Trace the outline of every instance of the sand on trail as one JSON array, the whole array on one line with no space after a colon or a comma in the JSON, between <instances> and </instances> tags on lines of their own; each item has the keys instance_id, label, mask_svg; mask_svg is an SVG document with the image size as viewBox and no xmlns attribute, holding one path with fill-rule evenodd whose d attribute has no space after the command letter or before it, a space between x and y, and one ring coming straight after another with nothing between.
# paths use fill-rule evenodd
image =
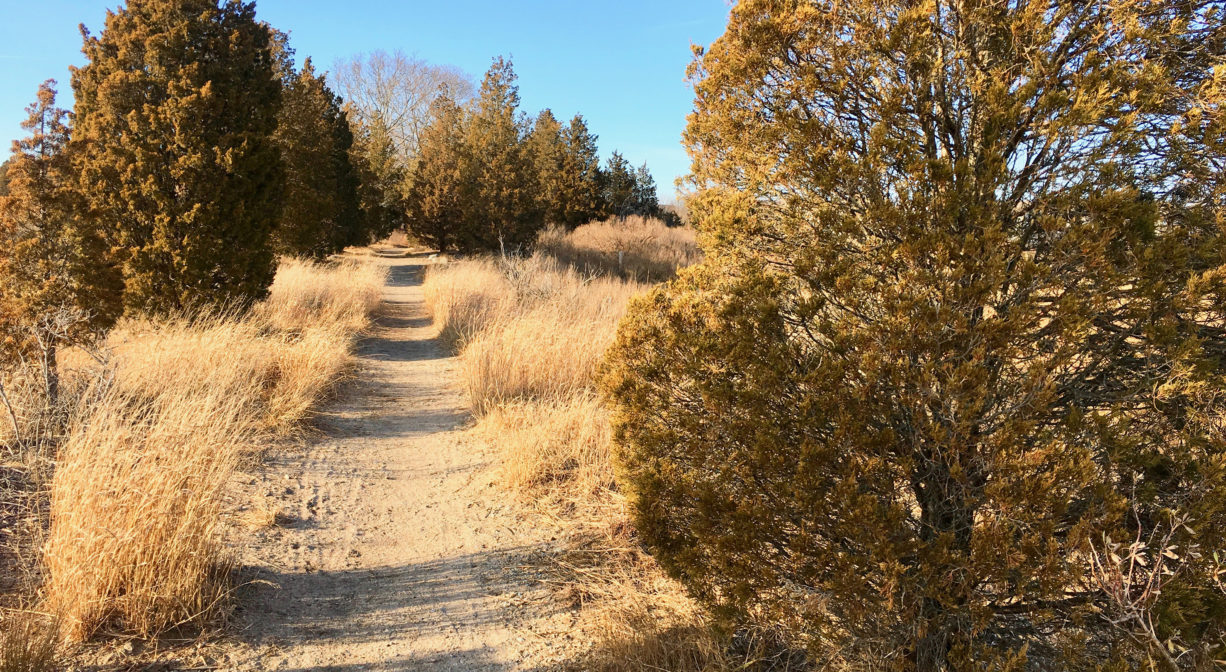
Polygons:
<instances>
[{"instance_id":1,"label":"sand on trail","mask_svg":"<svg viewBox=\"0 0 1226 672\"><path fill-rule=\"evenodd\" d=\"M557 549L549 527L521 514L497 484L496 454L463 431L472 422L456 380L457 362L439 342L423 297L422 278L430 261L425 255L373 260L391 266L383 307L371 335L358 346L359 366L334 403L326 407L316 423L320 434L299 450L280 451L241 486L257 504L280 512L278 524L250 533L240 552L246 586L239 591L236 644L225 667L243 670L549 670L567 647L575 613L559 604L540 574L541 557Z\"/></svg>"}]
</instances>

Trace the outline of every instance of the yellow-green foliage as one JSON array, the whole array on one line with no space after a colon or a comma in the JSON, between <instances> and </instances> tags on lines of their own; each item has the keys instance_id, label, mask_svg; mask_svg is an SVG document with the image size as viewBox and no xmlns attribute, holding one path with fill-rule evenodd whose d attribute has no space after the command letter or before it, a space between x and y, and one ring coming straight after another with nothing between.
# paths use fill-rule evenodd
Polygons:
<instances>
[{"instance_id":1,"label":"yellow-green foliage","mask_svg":"<svg viewBox=\"0 0 1226 672\"><path fill-rule=\"evenodd\" d=\"M697 105L687 133L701 190L691 202L707 261L632 306L609 358L605 387L615 403L616 455L639 531L657 558L697 596L735 623L753 619L792 626L832 668L935 671L977 669L1209 669L1226 655L1226 605L1214 553L1226 547L1225 323L1221 95L1219 45L1226 33L1219 3L1022 3L780 2L745 0L734 8L726 34L696 63Z\"/></svg>"},{"instance_id":2,"label":"yellow-green foliage","mask_svg":"<svg viewBox=\"0 0 1226 672\"><path fill-rule=\"evenodd\" d=\"M88 62L73 70L75 174L94 227L106 235L109 262L123 268L125 306L132 312L171 313L204 305L249 304L264 297L275 275L276 260L269 241L281 211L284 181L280 152L274 138L282 89L274 71L271 30L256 18L254 3L217 3L210 0L134 0L108 13L103 31L85 37L82 51Z\"/></svg>"}]
</instances>

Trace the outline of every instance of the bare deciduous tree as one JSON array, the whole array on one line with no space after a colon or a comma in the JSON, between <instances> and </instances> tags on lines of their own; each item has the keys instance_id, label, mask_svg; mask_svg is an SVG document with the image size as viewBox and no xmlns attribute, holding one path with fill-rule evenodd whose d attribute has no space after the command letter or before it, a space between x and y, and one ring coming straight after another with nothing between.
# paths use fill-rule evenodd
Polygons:
<instances>
[{"instance_id":1,"label":"bare deciduous tree","mask_svg":"<svg viewBox=\"0 0 1226 672\"><path fill-rule=\"evenodd\" d=\"M357 122L367 127L387 128L398 156L407 164L411 164L416 155L420 134L429 122L431 104L444 87L452 99L462 103L473 96L474 86L471 76L455 66L433 64L400 51L388 52L379 50L366 54L360 54L336 62L333 67L336 86L343 97L351 104Z\"/></svg>"}]
</instances>

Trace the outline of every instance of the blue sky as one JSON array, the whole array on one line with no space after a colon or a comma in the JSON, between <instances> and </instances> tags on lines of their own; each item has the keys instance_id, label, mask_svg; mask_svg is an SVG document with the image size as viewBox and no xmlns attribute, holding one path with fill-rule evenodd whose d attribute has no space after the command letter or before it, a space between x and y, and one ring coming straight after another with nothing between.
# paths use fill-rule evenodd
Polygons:
<instances>
[{"instance_id":1,"label":"blue sky","mask_svg":"<svg viewBox=\"0 0 1226 672\"><path fill-rule=\"evenodd\" d=\"M647 161L659 185L662 200L670 199L674 178L687 172L689 162L679 139L692 104L692 92L685 80L685 70L691 59L690 43L707 45L723 32L729 9L726 0L453 0L449 2L377 0L257 0L259 17L290 33L299 58L311 56L318 66L328 68L336 58L377 49L402 50L432 62L458 65L478 80L495 54L513 56L524 109L532 114L548 106L562 119L581 111L599 137L603 155L617 149L636 165ZM120 0L0 0L0 146L6 148L19 134L24 109L43 80L53 77L60 82L61 104L70 105L67 65L81 63L79 23L96 32L102 28L106 8L118 6Z\"/></svg>"}]
</instances>

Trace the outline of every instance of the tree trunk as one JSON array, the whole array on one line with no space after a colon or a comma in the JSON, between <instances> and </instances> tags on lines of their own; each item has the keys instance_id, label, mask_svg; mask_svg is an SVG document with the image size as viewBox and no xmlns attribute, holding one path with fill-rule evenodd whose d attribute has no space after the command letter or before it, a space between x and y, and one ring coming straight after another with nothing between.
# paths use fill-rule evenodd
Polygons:
<instances>
[{"instance_id":1,"label":"tree trunk","mask_svg":"<svg viewBox=\"0 0 1226 672\"><path fill-rule=\"evenodd\" d=\"M968 500L965 484L954 478L952 469L940 450L930 453L921 453L921 472L912 477L921 513L921 538L925 543L932 544L947 536L952 537L951 548L965 559L969 558L975 512L973 504ZM954 583L955 579L950 579L950 583L940 583L935 587L943 593L921 597L920 631L915 646L915 668L917 672L949 672L951 668L948 658L951 647L964 636L968 617L964 610L967 599L965 588ZM936 577L959 577L961 567L951 566L926 568Z\"/></svg>"},{"instance_id":2,"label":"tree trunk","mask_svg":"<svg viewBox=\"0 0 1226 672\"><path fill-rule=\"evenodd\" d=\"M915 668L917 672L948 672L947 658L950 645L949 628L943 617L946 608L930 598L924 598L922 608L925 618L922 624L925 629L918 639L915 650L916 655Z\"/></svg>"}]
</instances>

